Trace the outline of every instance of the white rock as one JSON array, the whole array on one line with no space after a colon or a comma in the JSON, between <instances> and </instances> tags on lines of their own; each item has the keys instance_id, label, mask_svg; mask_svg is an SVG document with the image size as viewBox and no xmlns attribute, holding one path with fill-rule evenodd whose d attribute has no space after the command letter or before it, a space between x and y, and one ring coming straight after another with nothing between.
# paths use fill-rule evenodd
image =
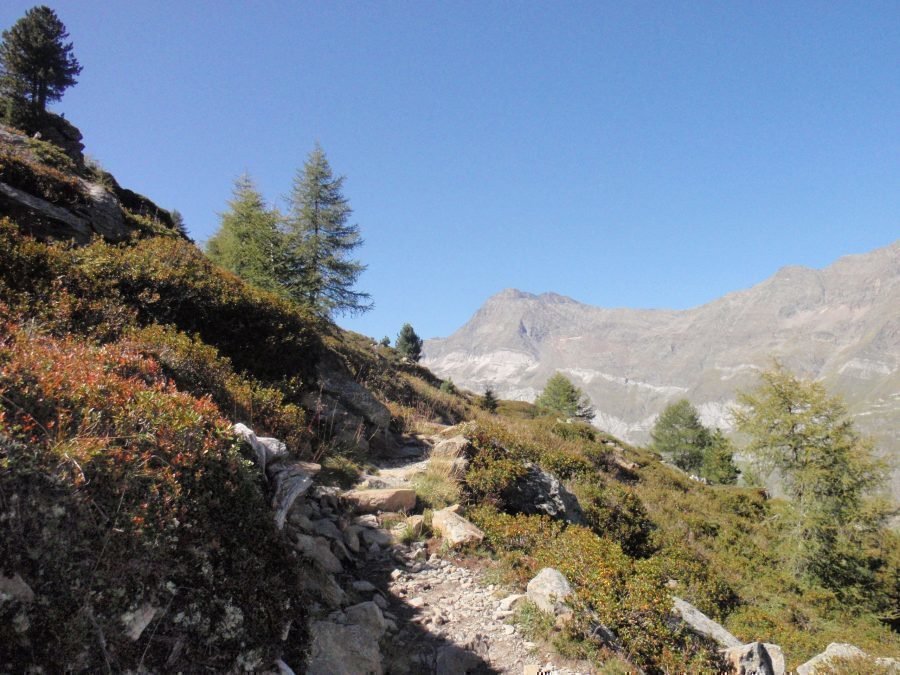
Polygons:
<instances>
[{"instance_id":1,"label":"white rock","mask_svg":"<svg viewBox=\"0 0 900 675\"><path fill-rule=\"evenodd\" d=\"M465 519L449 509L442 509L433 513L432 522L433 529L440 534L448 545L452 547L481 542L484 537L484 532Z\"/></svg>"},{"instance_id":2,"label":"white rock","mask_svg":"<svg viewBox=\"0 0 900 675\"><path fill-rule=\"evenodd\" d=\"M814 657L797 668L797 675L815 675L819 667L826 667L833 658L871 658L864 651L853 645L844 643L830 643L824 652ZM875 658L874 661L880 666L893 669L894 672L900 673L900 661L890 658Z\"/></svg>"},{"instance_id":3,"label":"white rock","mask_svg":"<svg viewBox=\"0 0 900 675\"><path fill-rule=\"evenodd\" d=\"M722 626L708 617L691 604L673 595L673 609L691 629L699 634L712 639L724 648L742 647L742 642Z\"/></svg>"},{"instance_id":4,"label":"white rock","mask_svg":"<svg viewBox=\"0 0 900 675\"><path fill-rule=\"evenodd\" d=\"M542 611L555 614L561 614L570 611L563 601L573 592L564 575L552 568L543 568L527 585L527 598L539 607Z\"/></svg>"}]
</instances>

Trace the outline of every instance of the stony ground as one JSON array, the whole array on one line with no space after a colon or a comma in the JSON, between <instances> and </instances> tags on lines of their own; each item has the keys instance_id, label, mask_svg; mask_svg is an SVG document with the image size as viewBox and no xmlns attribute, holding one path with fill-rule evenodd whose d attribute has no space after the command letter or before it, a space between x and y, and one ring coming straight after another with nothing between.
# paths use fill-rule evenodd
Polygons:
<instances>
[{"instance_id":1,"label":"stony ground","mask_svg":"<svg viewBox=\"0 0 900 675\"><path fill-rule=\"evenodd\" d=\"M440 541L401 543L386 528L403 516L397 513L351 515L338 505L339 488L316 486L295 504L287 518L286 531L303 557L315 563L305 574L310 592L319 599L310 606L311 655L305 670L314 675L353 675L363 673L460 675L482 673L554 673L565 675L591 672L590 668L564 664L548 650L528 641L511 621L515 604L524 598L513 589L494 586L485 575L491 564L487 559L468 557L440 546ZM371 475L363 476L359 489L409 488L414 475L425 470L432 439L413 439L393 457L382 461Z\"/></svg>"},{"instance_id":2,"label":"stony ground","mask_svg":"<svg viewBox=\"0 0 900 675\"><path fill-rule=\"evenodd\" d=\"M553 654L526 639L511 621L515 606L524 599L523 595L490 583L485 579L488 561L480 562L450 553L428 555L425 541L407 545L394 545L379 559L371 560L361 572L373 586L373 599L380 605L389 622L388 635L383 642L382 651L386 673L438 673L442 675L469 673L520 673L537 671L571 675L590 672L589 666L575 670L555 664ZM405 487L416 473L424 471L427 461L423 456L433 439L426 439L421 444L422 450L418 454L409 449L407 457L382 461L376 476L365 479L373 487Z\"/></svg>"}]
</instances>

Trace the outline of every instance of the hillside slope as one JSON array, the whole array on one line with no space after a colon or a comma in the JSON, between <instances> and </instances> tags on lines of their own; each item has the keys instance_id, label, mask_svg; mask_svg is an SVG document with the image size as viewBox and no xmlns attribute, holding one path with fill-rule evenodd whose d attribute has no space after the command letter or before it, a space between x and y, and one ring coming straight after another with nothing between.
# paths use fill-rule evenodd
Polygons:
<instances>
[{"instance_id":1,"label":"hillside slope","mask_svg":"<svg viewBox=\"0 0 900 675\"><path fill-rule=\"evenodd\" d=\"M597 410L596 425L635 443L647 442L656 415L669 403L685 396L698 407L705 422L729 429L731 421L727 413L737 391L755 385L757 372L776 358L804 377L821 378L835 391L845 396L862 430L875 435L886 453L900 458L900 242L862 255L846 256L823 270L789 267L750 289L730 294L698 308L682 311L595 308L552 293L534 295L510 289L493 296L451 337L425 341L423 363L442 376L478 392L489 384L506 399L533 400L553 371L562 371L589 394ZM900 495L900 472L895 473L895 494Z\"/></svg>"},{"instance_id":2,"label":"hillside slope","mask_svg":"<svg viewBox=\"0 0 900 675\"><path fill-rule=\"evenodd\" d=\"M156 206L144 198L143 226L82 240L78 230L62 227L70 216L83 219L90 233L102 234L84 208L87 188L130 223L127 191L83 177L55 153L18 137L0 168L0 188L14 180L16 207L0 211L0 618L0 671L7 672L292 672L403 672L438 672L472 662L476 672L496 672L491 647L505 647L516 663L532 654L518 636L594 667L665 672L716 672L724 665L715 641L687 629L673 610L674 592L725 625L735 641L766 640L782 645L792 667L836 641L851 641L875 655L897 655L898 542L889 532L855 531L857 572L851 583L828 588L794 577L784 564L792 544L789 505L755 489L700 485L647 453L585 426L534 418L529 405L502 403L498 417L478 411L474 399L388 348L315 318L307 309L250 286L214 265L179 232L152 217ZM561 570L572 583L571 617L557 624L531 604L478 618L492 632L469 638L469 619L498 605L490 593L523 591L527 580L547 565ZM434 511L446 505L482 528L480 547L455 549ZM430 590L436 604L439 586L466 586L473 605L438 614L413 592ZM378 488L397 477L394 461L427 464L401 494ZM455 449L447 456L417 457L439 437Z\"/></svg>"}]
</instances>

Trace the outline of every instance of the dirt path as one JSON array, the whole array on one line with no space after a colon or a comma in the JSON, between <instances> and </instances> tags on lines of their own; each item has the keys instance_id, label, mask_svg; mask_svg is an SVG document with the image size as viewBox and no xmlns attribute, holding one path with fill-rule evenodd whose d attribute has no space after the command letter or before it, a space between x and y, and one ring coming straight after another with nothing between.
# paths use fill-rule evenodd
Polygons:
<instances>
[{"instance_id":1,"label":"dirt path","mask_svg":"<svg viewBox=\"0 0 900 675\"><path fill-rule=\"evenodd\" d=\"M435 553L428 555L425 542L415 542L409 545L397 544L383 551L382 555L370 558L358 575L372 584L373 599L381 606L388 623L388 633L382 643L384 673L436 673L440 675L461 675L465 673L525 673L527 666L562 675L591 672L587 669L574 670L553 665L554 656L525 639L516 626L509 623L515 604L523 598L484 580L483 565L449 553L442 557ZM436 438L418 439L421 453L413 453L413 443L407 446L406 457L380 461L378 475L364 476L364 485L374 488L387 487L409 487L412 476L425 470L428 451Z\"/></svg>"}]
</instances>

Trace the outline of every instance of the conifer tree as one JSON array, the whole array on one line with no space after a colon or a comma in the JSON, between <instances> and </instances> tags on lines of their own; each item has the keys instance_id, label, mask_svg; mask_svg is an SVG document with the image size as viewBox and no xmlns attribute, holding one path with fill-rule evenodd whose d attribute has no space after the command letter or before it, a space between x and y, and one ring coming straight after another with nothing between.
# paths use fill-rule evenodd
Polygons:
<instances>
[{"instance_id":1,"label":"conifer tree","mask_svg":"<svg viewBox=\"0 0 900 675\"><path fill-rule=\"evenodd\" d=\"M737 428L751 439L745 450L765 471L777 470L794 509L793 564L797 573L806 574L834 589L866 582L872 573L861 556L863 537L879 526L884 513L867 505L867 496L884 481L884 466L874 458L872 441L859 436L841 399L829 395L822 383L801 380L777 364L774 369L762 373L762 382L755 390L738 394L739 407L734 412Z\"/></svg>"},{"instance_id":2,"label":"conifer tree","mask_svg":"<svg viewBox=\"0 0 900 675\"><path fill-rule=\"evenodd\" d=\"M581 419L587 421L591 420L595 414L588 397L567 378L557 371L547 382L544 389L535 401L535 405L539 408L564 415L568 417Z\"/></svg>"},{"instance_id":3,"label":"conifer tree","mask_svg":"<svg viewBox=\"0 0 900 675\"><path fill-rule=\"evenodd\" d=\"M64 25L53 10L45 6L37 6L28 10L10 29L3 32L0 44L0 86L9 106L14 106L20 101L30 105L32 115L43 113L47 103L61 99L63 91L77 82L76 78L82 69L74 55L72 42L65 42L69 35Z\"/></svg>"},{"instance_id":4,"label":"conifer tree","mask_svg":"<svg viewBox=\"0 0 900 675\"><path fill-rule=\"evenodd\" d=\"M281 283L283 247L282 235L278 228L279 218L277 212L267 206L249 176L244 175L236 180L232 199L229 203L229 210L220 215L220 228L206 244L206 253L212 261L236 274L248 282L260 288L282 294L284 290Z\"/></svg>"},{"instance_id":5,"label":"conifer tree","mask_svg":"<svg viewBox=\"0 0 900 675\"><path fill-rule=\"evenodd\" d=\"M317 145L310 154L305 165L296 175L290 197L290 206L286 226L286 256L287 266L283 279L284 286L291 297L310 306L322 317L331 318L334 313L355 315L369 310L373 307L369 294L353 289L365 266L349 256L362 242L358 226L348 223L351 210L342 192L344 176L335 177L323 150Z\"/></svg>"},{"instance_id":6,"label":"conifer tree","mask_svg":"<svg viewBox=\"0 0 900 675\"><path fill-rule=\"evenodd\" d=\"M711 433L706 434L707 443L703 451L703 459L700 469L701 475L713 483L720 484L735 484L740 473L733 459L734 450L731 441L717 428Z\"/></svg>"},{"instance_id":7,"label":"conifer tree","mask_svg":"<svg viewBox=\"0 0 900 675\"><path fill-rule=\"evenodd\" d=\"M686 399L682 399L667 406L657 419L651 434L653 449L663 455L670 458L673 464L687 472L698 472L703 464L704 452L709 443L709 432L700 421L697 409Z\"/></svg>"},{"instance_id":8,"label":"conifer tree","mask_svg":"<svg viewBox=\"0 0 900 675\"><path fill-rule=\"evenodd\" d=\"M416 333L411 324L407 323L401 329L395 341L395 348L397 352L414 362L418 362L421 358L422 352L423 341Z\"/></svg>"},{"instance_id":9,"label":"conifer tree","mask_svg":"<svg viewBox=\"0 0 900 675\"><path fill-rule=\"evenodd\" d=\"M480 408L492 414L495 414L498 408L498 400L491 387L487 386L485 389L483 396L480 402Z\"/></svg>"}]
</instances>

